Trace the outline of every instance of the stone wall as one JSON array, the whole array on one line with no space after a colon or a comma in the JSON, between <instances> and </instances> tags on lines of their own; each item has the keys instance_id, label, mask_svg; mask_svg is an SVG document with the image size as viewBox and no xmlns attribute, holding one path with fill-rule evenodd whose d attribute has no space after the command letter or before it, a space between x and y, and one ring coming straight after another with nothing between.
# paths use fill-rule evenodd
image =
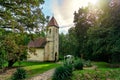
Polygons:
<instances>
[{"instance_id":1,"label":"stone wall","mask_svg":"<svg viewBox=\"0 0 120 80\"><path fill-rule=\"evenodd\" d=\"M41 61L39 62L44 61L44 49L40 48L36 48L35 51L36 52L30 53L32 52L28 52L28 61Z\"/></svg>"}]
</instances>

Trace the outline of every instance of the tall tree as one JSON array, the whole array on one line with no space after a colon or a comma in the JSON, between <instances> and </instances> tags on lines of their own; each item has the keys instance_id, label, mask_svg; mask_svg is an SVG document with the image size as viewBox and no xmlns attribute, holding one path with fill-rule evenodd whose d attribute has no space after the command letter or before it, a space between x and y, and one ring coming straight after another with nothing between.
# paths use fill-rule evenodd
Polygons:
<instances>
[{"instance_id":1,"label":"tall tree","mask_svg":"<svg viewBox=\"0 0 120 80\"><path fill-rule=\"evenodd\" d=\"M77 11L79 12L75 12L74 15L74 19L75 29L77 37L77 38L79 45L79 53L77 54L84 54L85 52L87 37L87 30L90 28L88 27L92 27L95 26L98 22L97 23L98 14L99 16L101 12L99 12L101 11L95 8L94 9L94 5L93 7L90 3L88 7L82 7Z\"/></svg>"},{"instance_id":2,"label":"tall tree","mask_svg":"<svg viewBox=\"0 0 120 80\"><path fill-rule=\"evenodd\" d=\"M44 0L0 0L0 27L3 28L7 28L16 29L20 31L29 30L27 31L32 31L33 29L38 27L38 24L36 23L41 23L43 24L45 20L45 19L40 7L42 6L40 5L44 3Z\"/></svg>"},{"instance_id":3,"label":"tall tree","mask_svg":"<svg viewBox=\"0 0 120 80\"><path fill-rule=\"evenodd\" d=\"M92 52L94 56L97 56L95 57L100 59L99 60L118 62L120 61L119 56L120 58L120 53L119 48L120 50L120 44L119 46L120 41L119 36L120 38L120 31L119 33L120 27L120 22L119 24L120 18L119 20L120 14L120 4L115 2L111 2L105 3L108 5L105 7L103 7L104 9L101 8L103 12L104 13L100 16L99 20L100 18L99 23L100 23L99 26L93 27L92 28L88 30L88 34L89 38L88 41L88 45L91 45L91 50L94 52Z\"/></svg>"},{"instance_id":4,"label":"tall tree","mask_svg":"<svg viewBox=\"0 0 120 80\"><path fill-rule=\"evenodd\" d=\"M68 34L62 34L64 33L60 34L59 39L59 51L62 57L66 55L71 55L78 56L77 52L78 54L78 43L76 39L75 28L73 27L69 29Z\"/></svg>"},{"instance_id":5,"label":"tall tree","mask_svg":"<svg viewBox=\"0 0 120 80\"><path fill-rule=\"evenodd\" d=\"M35 30L36 30L40 29L39 25L41 25L45 24L46 20L44 16L44 15L41 10L42 8L41 6L44 2L44 0L0 0L0 29L2 30L4 29L8 30L12 30L12 32L8 33L10 32L6 31L0 32L0 44L0 55L1 57L4 53L6 55L5 58L7 59L4 59L8 62L8 66L11 67L16 61L25 59L27 56L27 44L29 40L29 38L27 34L25 33L26 31L33 32Z\"/></svg>"}]
</instances>

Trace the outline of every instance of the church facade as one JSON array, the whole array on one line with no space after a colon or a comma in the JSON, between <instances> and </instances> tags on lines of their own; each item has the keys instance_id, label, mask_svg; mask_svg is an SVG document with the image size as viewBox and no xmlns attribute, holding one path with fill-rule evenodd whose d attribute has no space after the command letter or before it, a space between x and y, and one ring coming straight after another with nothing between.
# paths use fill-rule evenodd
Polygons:
<instances>
[{"instance_id":1,"label":"church facade","mask_svg":"<svg viewBox=\"0 0 120 80\"><path fill-rule=\"evenodd\" d=\"M57 61L59 57L59 49L58 51L59 47L59 28L56 20L53 16L50 21L48 23L47 27L47 31L46 38L38 38L33 40L29 42L28 47L28 56L27 60L30 61ZM34 53L33 50L31 53L30 49L34 49Z\"/></svg>"}]
</instances>

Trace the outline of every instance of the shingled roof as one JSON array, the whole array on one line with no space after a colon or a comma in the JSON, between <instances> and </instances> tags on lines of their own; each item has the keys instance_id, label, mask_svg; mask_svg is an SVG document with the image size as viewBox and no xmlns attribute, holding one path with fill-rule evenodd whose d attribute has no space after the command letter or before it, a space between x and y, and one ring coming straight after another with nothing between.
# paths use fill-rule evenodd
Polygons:
<instances>
[{"instance_id":1,"label":"shingled roof","mask_svg":"<svg viewBox=\"0 0 120 80\"><path fill-rule=\"evenodd\" d=\"M46 39L44 38L38 38L36 39L35 39L29 42L28 47L43 48L44 48L46 43Z\"/></svg>"},{"instance_id":2,"label":"shingled roof","mask_svg":"<svg viewBox=\"0 0 120 80\"><path fill-rule=\"evenodd\" d=\"M58 27L58 24L55 18L53 16L50 21L49 21L47 26L53 26Z\"/></svg>"}]
</instances>

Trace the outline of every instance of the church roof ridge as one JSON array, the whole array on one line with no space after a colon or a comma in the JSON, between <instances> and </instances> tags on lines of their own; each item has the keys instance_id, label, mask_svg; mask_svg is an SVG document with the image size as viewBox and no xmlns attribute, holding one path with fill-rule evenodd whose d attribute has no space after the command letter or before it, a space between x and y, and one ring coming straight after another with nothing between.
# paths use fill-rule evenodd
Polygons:
<instances>
[{"instance_id":1,"label":"church roof ridge","mask_svg":"<svg viewBox=\"0 0 120 80\"><path fill-rule=\"evenodd\" d=\"M50 21L49 21L47 26L53 26L58 27L58 24L55 18L54 17L53 15Z\"/></svg>"}]
</instances>

